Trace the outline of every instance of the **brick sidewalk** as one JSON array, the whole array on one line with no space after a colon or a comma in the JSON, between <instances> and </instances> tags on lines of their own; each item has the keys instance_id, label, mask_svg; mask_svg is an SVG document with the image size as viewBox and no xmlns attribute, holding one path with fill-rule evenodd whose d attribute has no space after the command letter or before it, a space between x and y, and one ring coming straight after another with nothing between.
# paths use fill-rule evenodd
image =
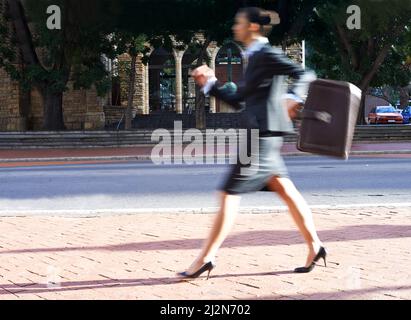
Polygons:
<instances>
[{"instance_id":1,"label":"brick sidewalk","mask_svg":"<svg viewBox=\"0 0 411 320\"><path fill-rule=\"evenodd\" d=\"M329 251L328 268L318 266L312 273L300 275L292 273L293 268L305 262L305 247L287 212L272 214L240 214L229 238L224 244L217 258L217 266L208 282L201 279L189 282L178 281L174 276L176 271L181 271L190 264L198 252L214 215L164 214L104 217L98 218L27 217L20 218L8 217L0 219L0 299L243 299L411 299L411 207L396 208L387 206L382 208L359 209L315 209L314 213L319 232Z\"/></svg>"}]
</instances>

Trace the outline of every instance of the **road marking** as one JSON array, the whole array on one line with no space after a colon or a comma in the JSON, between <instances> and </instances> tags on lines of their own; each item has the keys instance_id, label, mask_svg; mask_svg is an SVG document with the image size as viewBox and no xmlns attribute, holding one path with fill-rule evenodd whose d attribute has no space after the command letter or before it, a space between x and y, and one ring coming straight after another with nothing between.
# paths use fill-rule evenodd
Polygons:
<instances>
[{"instance_id":1,"label":"road marking","mask_svg":"<svg viewBox=\"0 0 411 320\"><path fill-rule=\"evenodd\" d=\"M0 210L0 217L11 216L53 216L94 217L98 216L123 215L148 214L181 214L185 213L190 214L204 214L215 213L220 209L217 207L206 207L202 208L146 208L112 209L74 210L33 210L29 209L25 210ZM362 208L389 207L411 207L411 203L405 202L403 203L386 203L374 204L367 203L343 205L313 205L309 207L312 209L345 209L354 208L358 209ZM240 207L240 213L274 213L288 210L287 206L253 206L249 207Z\"/></svg>"},{"instance_id":2,"label":"road marking","mask_svg":"<svg viewBox=\"0 0 411 320\"><path fill-rule=\"evenodd\" d=\"M119 161L160 161L164 159L163 157L156 157L149 155L121 155L117 156L100 156L78 157L55 157L33 158L0 158L0 165L7 164L14 164L29 163L31 164L53 162L53 164L64 164L64 162L71 162L81 164L81 162L94 161L114 162ZM393 156L397 155L402 156L411 156L411 150L376 150L372 151L351 151L350 156L374 156L388 155ZM283 157L297 156L318 157L323 157L320 155L297 151L293 151L289 152L282 152ZM231 157L235 157L235 154L229 154L226 153L222 154L211 154L215 158L220 159L224 158L228 161ZM211 156L206 154L201 154L202 157Z\"/></svg>"}]
</instances>

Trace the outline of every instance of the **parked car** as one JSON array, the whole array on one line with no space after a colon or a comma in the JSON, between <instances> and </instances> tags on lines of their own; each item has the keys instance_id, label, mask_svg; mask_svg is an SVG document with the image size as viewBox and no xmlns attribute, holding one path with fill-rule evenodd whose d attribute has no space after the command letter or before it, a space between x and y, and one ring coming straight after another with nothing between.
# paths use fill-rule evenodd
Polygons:
<instances>
[{"instance_id":1,"label":"parked car","mask_svg":"<svg viewBox=\"0 0 411 320\"><path fill-rule=\"evenodd\" d=\"M407 106L409 107L405 107L402 111L403 121L404 124L408 124L410 123L411 113L411 105Z\"/></svg>"},{"instance_id":2,"label":"parked car","mask_svg":"<svg viewBox=\"0 0 411 320\"><path fill-rule=\"evenodd\" d=\"M402 124L403 122L403 117L400 112L396 111L396 109L392 106L377 106L372 109L368 115L369 124Z\"/></svg>"}]
</instances>

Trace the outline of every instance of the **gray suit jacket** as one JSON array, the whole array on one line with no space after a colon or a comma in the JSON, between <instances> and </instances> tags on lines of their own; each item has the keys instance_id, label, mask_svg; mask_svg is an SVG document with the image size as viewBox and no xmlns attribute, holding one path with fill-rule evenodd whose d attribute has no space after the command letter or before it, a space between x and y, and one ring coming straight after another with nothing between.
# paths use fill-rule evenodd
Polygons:
<instances>
[{"instance_id":1,"label":"gray suit jacket","mask_svg":"<svg viewBox=\"0 0 411 320\"><path fill-rule=\"evenodd\" d=\"M242 127L258 129L262 132L277 132L290 133L294 131L293 124L283 103L283 94L288 93L295 95L304 102L307 95L309 84L316 79L315 73L311 71L305 71L300 65L293 62L280 50L272 47L270 44L266 44L258 51L251 56L244 76L244 80L237 84L237 90L233 91L225 87L220 83L216 82L209 92L209 94L228 103L234 108L238 110L243 110L242 115ZM294 79L292 85L288 86L286 82L288 76Z\"/></svg>"}]
</instances>

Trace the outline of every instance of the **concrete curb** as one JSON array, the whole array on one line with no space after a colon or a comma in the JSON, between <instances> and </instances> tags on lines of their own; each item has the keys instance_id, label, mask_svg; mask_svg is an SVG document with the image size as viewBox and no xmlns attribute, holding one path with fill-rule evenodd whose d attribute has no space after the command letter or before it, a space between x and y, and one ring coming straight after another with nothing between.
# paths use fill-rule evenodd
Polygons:
<instances>
[{"instance_id":1,"label":"concrete curb","mask_svg":"<svg viewBox=\"0 0 411 320\"><path fill-rule=\"evenodd\" d=\"M108 156L86 157L71 157L29 158L18 158L0 159L0 163L13 163L36 162L64 162L79 161L77 162L86 161L143 161L162 160L159 158L153 158L149 155L142 155L132 156L126 155L128 156ZM411 154L411 150L385 150L381 151L353 151L349 154L354 155L367 155L390 154ZM315 154L299 152L292 152L288 153L284 153L281 155L285 157L292 156L320 156ZM226 160L230 159L230 156L225 156ZM223 155L218 155L214 157L223 157Z\"/></svg>"},{"instance_id":2,"label":"concrete curb","mask_svg":"<svg viewBox=\"0 0 411 320\"><path fill-rule=\"evenodd\" d=\"M0 210L0 217L15 217L38 216L51 216L73 218L83 217L84 218L91 218L109 216L131 215L142 214L215 214L220 209L217 207L205 207L203 208L146 208L114 209L77 210ZM393 203L389 204L362 204L340 205L312 205L309 207L313 210L319 209L338 210L352 210L361 211L370 210L370 208L388 208L392 209L402 207L407 207L411 208L411 203ZM285 206L255 206L251 207L240 207L239 214L274 214L287 212L288 208ZM26 213L30 211L30 215Z\"/></svg>"}]
</instances>

